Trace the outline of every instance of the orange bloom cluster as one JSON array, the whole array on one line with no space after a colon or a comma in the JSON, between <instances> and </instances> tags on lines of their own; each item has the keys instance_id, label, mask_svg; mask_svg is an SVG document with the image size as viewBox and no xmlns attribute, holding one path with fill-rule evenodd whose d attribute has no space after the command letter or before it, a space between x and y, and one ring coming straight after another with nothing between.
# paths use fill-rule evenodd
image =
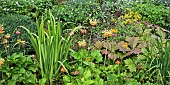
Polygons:
<instances>
[{"instance_id":1,"label":"orange bloom cluster","mask_svg":"<svg viewBox=\"0 0 170 85\"><path fill-rule=\"evenodd\" d=\"M113 34L118 32L119 31L115 28L110 30L106 30L102 33L104 33L104 38L108 38L108 37L113 35Z\"/></svg>"},{"instance_id":2,"label":"orange bloom cluster","mask_svg":"<svg viewBox=\"0 0 170 85\"><path fill-rule=\"evenodd\" d=\"M81 41L79 41L78 44L79 47L83 47L87 45L86 44L85 40Z\"/></svg>"}]
</instances>

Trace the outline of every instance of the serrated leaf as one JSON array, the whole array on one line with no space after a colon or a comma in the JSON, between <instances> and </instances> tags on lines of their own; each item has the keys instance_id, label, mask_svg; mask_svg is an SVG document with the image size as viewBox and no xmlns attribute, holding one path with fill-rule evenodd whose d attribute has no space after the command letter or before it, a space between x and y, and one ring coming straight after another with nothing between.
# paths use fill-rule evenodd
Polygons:
<instances>
[{"instance_id":1,"label":"serrated leaf","mask_svg":"<svg viewBox=\"0 0 170 85\"><path fill-rule=\"evenodd\" d=\"M109 54L111 52L105 49L104 49L100 51L102 52L100 53L105 54Z\"/></svg>"},{"instance_id":2,"label":"serrated leaf","mask_svg":"<svg viewBox=\"0 0 170 85\"><path fill-rule=\"evenodd\" d=\"M96 58L97 62L102 62L103 61L102 58L103 58L100 52L100 50L91 50L91 55L95 60Z\"/></svg>"},{"instance_id":3,"label":"serrated leaf","mask_svg":"<svg viewBox=\"0 0 170 85\"><path fill-rule=\"evenodd\" d=\"M127 66L131 73L132 72L136 72L136 67L134 63L131 59L126 59L125 61L124 59L125 65L126 66Z\"/></svg>"},{"instance_id":4,"label":"serrated leaf","mask_svg":"<svg viewBox=\"0 0 170 85\"><path fill-rule=\"evenodd\" d=\"M141 53L141 49L134 48L136 49L132 50L132 53L135 54L140 54Z\"/></svg>"},{"instance_id":5,"label":"serrated leaf","mask_svg":"<svg viewBox=\"0 0 170 85\"><path fill-rule=\"evenodd\" d=\"M147 43L145 42L140 43L137 47L138 48L143 48L147 47Z\"/></svg>"},{"instance_id":6,"label":"serrated leaf","mask_svg":"<svg viewBox=\"0 0 170 85\"><path fill-rule=\"evenodd\" d=\"M108 55L108 59L113 59L114 61L118 58L119 58L118 54L109 53Z\"/></svg>"}]
</instances>

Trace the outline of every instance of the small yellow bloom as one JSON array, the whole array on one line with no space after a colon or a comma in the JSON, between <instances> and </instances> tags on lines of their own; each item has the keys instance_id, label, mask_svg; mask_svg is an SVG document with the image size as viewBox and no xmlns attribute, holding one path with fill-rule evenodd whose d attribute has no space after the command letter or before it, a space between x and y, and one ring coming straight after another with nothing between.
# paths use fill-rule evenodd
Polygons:
<instances>
[{"instance_id":1,"label":"small yellow bloom","mask_svg":"<svg viewBox=\"0 0 170 85\"><path fill-rule=\"evenodd\" d=\"M8 34L4 36L4 38L9 39L10 38L10 34Z\"/></svg>"},{"instance_id":2,"label":"small yellow bloom","mask_svg":"<svg viewBox=\"0 0 170 85\"><path fill-rule=\"evenodd\" d=\"M19 42L20 44L21 40L20 38L16 40L18 41L16 42Z\"/></svg>"},{"instance_id":3,"label":"small yellow bloom","mask_svg":"<svg viewBox=\"0 0 170 85\"><path fill-rule=\"evenodd\" d=\"M4 31L4 27L2 26L0 26L0 34L2 34L6 31Z\"/></svg>"},{"instance_id":4,"label":"small yellow bloom","mask_svg":"<svg viewBox=\"0 0 170 85\"><path fill-rule=\"evenodd\" d=\"M6 40L5 38L2 43L5 44L9 43L8 42L7 38Z\"/></svg>"},{"instance_id":5,"label":"small yellow bloom","mask_svg":"<svg viewBox=\"0 0 170 85\"><path fill-rule=\"evenodd\" d=\"M112 30L113 33L117 33L119 31L115 28L113 29Z\"/></svg>"},{"instance_id":6,"label":"small yellow bloom","mask_svg":"<svg viewBox=\"0 0 170 85\"><path fill-rule=\"evenodd\" d=\"M127 44L126 42L122 44L122 47L126 48L127 50L128 46L128 42Z\"/></svg>"},{"instance_id":7,"label":"small yellow bloom","mask_svg":"<svg viewBox=\"0 0 170 85\"><path fill-rule=\"evenodd\" d=\"M91 21L90 19L90 25L95 26L97 25L97 21Z\"/></svg>"},{"instance_id":8,"label":"small yellow bloom","mask_svg":"<svg viewBox=\"0 0 170 85\"><path fill-rule=\"evenodd\" d=\"M84 41L79 41L78 44L79 47L83 47L86 46L86 42L83 40Z\"/></svg>"}]
</instances>

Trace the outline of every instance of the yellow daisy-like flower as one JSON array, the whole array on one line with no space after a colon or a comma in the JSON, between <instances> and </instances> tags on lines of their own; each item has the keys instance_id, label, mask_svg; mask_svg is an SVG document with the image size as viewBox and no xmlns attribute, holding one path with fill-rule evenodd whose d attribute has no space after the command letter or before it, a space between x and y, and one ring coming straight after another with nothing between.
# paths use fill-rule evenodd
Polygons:
<instances>
[{"instance_id":1,"label":"yellow daisy-like flower","mask_svg":"<svg viewBox=\"0 0 170 85\"><path fill-rule=\"evenodd\" d=\"M127 50L128 46L128 42L127 44L126 42L122 44L122 47L126 48Z\"/></svg>"},{"instance_id":2,"label":"yellow daisy-like flower","mask_svg":"<svg viewBox=\"0 0 170 85\"><path fill-rule=\"evenodd\" d=\"M115 28L113 29L112 30L113 33L117 33L119 31Z\"/></svg>"}]
</instances>

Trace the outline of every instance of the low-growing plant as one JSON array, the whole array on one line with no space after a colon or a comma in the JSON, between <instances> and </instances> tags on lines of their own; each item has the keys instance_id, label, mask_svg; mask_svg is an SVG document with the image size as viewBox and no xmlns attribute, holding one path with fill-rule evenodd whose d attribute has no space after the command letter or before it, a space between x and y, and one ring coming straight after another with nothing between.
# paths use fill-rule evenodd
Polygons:
<instances>
[{"instance_id":1,"label":"low-growing plant","mask_svg":"<svg viewBox=\"0 0 170 85\"><path fill-rule=\"evenodd\" d=\"M4 63L1 67L0 65L0 75L1 75L0 77L1 81L0 79L0 84L7 85L11 85L26 84L30 84L32 85L37 83L38 79L38 64L36 59L31 55L23 55L23 53L18 53L20 54L15 53L9 56L6 57L8 58L4 58Z\"/></svg>"}]
</instances>

